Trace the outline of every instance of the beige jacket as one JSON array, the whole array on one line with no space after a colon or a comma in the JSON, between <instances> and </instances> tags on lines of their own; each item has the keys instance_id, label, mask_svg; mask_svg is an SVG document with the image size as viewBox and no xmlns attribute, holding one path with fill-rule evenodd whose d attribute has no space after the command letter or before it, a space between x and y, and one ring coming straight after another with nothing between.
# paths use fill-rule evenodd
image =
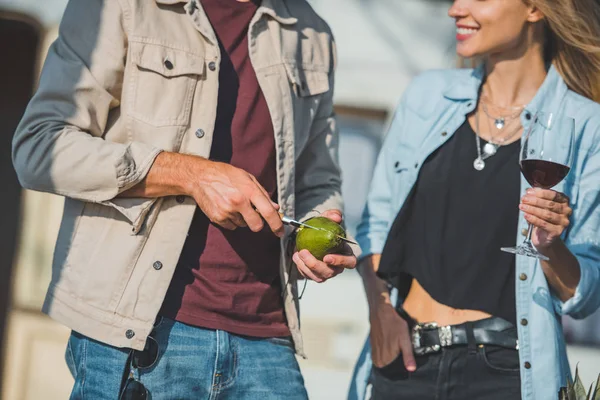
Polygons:
<instances>
[{"instance_id":1,"label":"beige jacket","mask_svg":"<svg viewBox=\"0 0 600 400\"><path fill-rule=\"evenodd\" d=\"M115 197L143 180L157 155L163 150L207 157L210 152L216 113L220 54L215 34L198 0L70 0L56 40L49 51L38 89L25 114L13 141L13 161L23 187L66 196L62 223L54 254L53 275L43 310L53 318L88 337L116 346L142 349L172 278L196 205L192 198L127 199ZM340 173L337 160L338 139L332 105L335 50L331 31L304 0L264 0L249 28L250 57L269 108L275 130L279 205L285 214L303 219L313 210L342 209ZM296 272L290 259L292 244L288 233L282 240L281 276L285 309L298 354L303 354L298 315Z\"/></svg>"}]
</instances>

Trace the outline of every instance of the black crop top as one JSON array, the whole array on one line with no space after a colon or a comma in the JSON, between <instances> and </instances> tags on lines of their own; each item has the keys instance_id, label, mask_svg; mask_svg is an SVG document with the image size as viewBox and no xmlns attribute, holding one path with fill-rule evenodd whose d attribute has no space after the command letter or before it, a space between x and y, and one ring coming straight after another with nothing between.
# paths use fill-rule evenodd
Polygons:
<instances>
[{"instance_id":1,"label":"black crop top","mask_svg":"<svg viewBox=\"0 0 600 400\"><path fill-rule=\"evenodd\" d=\"M501 247L515 245L519 211L518 206L520 198L519 141L499 148L496 154L486 160L485 168L481 171L474 170L473 162L477 155L475 135L469 123L465 121L451 139L429 157L423 165L416 183L394 222L383 250L378 275L398 288L401 297L405 297L414 277L436 301L454 308L480 310L514 323L516 319L515 290L515 256L501 251ZM487 141L481 140L482 147Z\"/></svg>"}]
</instances>

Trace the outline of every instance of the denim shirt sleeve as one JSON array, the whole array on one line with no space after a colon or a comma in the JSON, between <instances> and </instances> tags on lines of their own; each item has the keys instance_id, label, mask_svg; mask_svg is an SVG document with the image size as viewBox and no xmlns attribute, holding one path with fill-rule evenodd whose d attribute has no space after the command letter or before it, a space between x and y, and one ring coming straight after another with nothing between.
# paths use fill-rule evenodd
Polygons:
<instances>
[{"instance_id":1,"label":"denim shirt sleeve","mask_svg":"<svg viewBox=\"0 0 600 400\"><path fill-rule=\"evenodd\" d=\"M600 146L598 142L599 135L596 133L595 148L591 150L583 165L581 177L579 181L579 190L577 203L574 207L571 230L565 243L578 260L581 272L580 281L572 298L564 302L554 296L554 303L557 313L562 315L567 314L575 318L584 318L597 310L600 306L600 173Z\"/></svg>"},{"instance_id":2,"label":"denim shirt sleeve","mask_svg":"<svg viewBox=\"0 0 600 400\"><path fill-rule=\"evenodd\" d=\"M356 239L362 250L361 258L374 254L381 254L386 240L393 216L391 171L390 164L395 146L402 130L403 118L405 110L405 96L397 109L390 125L376 164L371 185L360 224L357 229Z\"/></svg>"}]
</instances>

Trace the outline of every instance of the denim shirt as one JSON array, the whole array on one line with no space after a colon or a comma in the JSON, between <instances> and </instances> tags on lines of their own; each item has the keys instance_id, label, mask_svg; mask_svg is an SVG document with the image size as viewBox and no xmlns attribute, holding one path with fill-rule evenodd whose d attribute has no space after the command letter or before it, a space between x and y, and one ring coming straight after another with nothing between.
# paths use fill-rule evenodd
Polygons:
<instances>
[{"instance_id":1,"label":"denim shirt","mask_svg":"<svg viewBox=\"0 0 600 400\"><path fill-rule=\"evenodd\" d=\"M558 299L550 288L539 263L536 259L520 256L516 258L515 286L522 388L522 399L527 400L557 399L559 387L565 386L570 373L561 321L562 314L582 319L594 312L600 305L600 184L600 105L570 90L556 69L551 67L544 82L533 99L520 114L520 122L526 130L538 110L566 115L575 119L575 150L570 174L553 189L569 196L573 210L570 226L563 236L563 240L579 262L581 277L574 296L565 303ZM483 76L483 68L431 71L418 75L406 90L393 119L377 162L367 202L356 236L363 252L362 257L372 254L381 254L390 227L416 181L421 167L429 155L449 140L476 106L479 89ZM372 367L369 343L368 339L356 366L348 399L364 399ZM523 240L522 230L528 227L521 213L518 226L515 226L515 245ZM521 196L529 186L521 176Z\"/></svg>"}]
</instances>

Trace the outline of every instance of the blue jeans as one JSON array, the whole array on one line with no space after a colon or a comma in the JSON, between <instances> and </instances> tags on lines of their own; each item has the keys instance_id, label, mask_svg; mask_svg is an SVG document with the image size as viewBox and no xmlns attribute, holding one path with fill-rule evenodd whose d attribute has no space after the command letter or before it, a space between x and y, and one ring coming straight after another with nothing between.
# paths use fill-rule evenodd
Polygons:
<instances>
[{"instance_id":1,"label":"blue jeans","mask_svg":"<svg viewBox=\"0 0 600 400\"><path fill-rule=\"evenodd\" d=\"M159 344L159 354L157 362L151 368L134 370L134 375L149 390L151 400L193 399L278 400L304 400L308 398L291 339L287 338L274 338L264 339L244 337L225 332L194 327L165 318L159 318L152 335ZM114 400L118 399L129 370L128 361L131 350L117 348L95 341L73 331L69 340L66 355L67 363L75 379L71 399L97 400L101 399Z\"/></svg>"}]
</instances>

